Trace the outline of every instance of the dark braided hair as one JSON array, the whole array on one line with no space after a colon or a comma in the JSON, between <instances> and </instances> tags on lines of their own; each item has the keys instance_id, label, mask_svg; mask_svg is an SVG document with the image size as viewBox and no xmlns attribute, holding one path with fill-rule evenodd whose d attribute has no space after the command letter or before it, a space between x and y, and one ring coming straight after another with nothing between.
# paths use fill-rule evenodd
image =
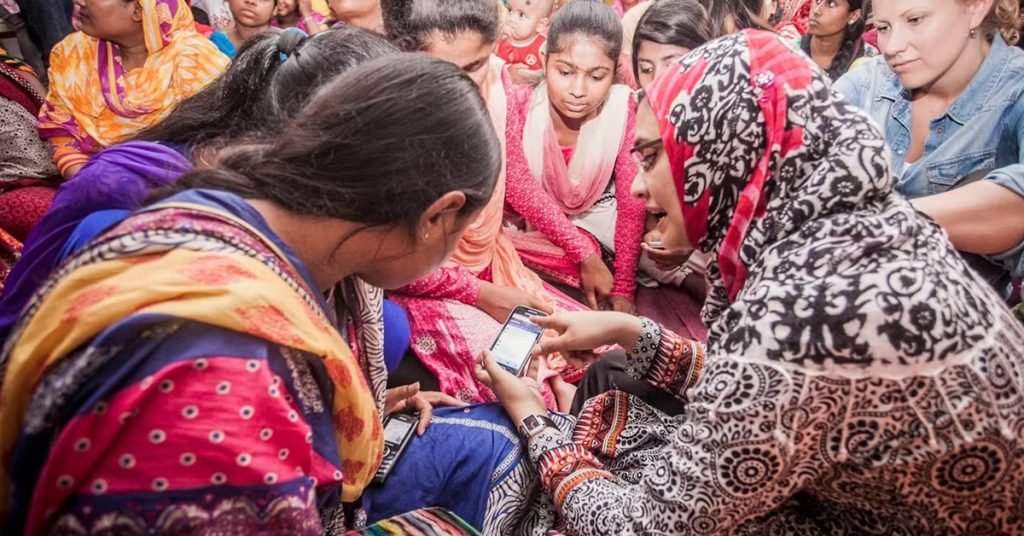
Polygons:
<instances>
[{"instance_id":1,"label":"dark braided hair","mask_svg":"<svg viewBox=\"0 0 1024 536\"><path fill-rule=\"evenodd\" d=\"M844 27L843 40L829 67L825 69L827 75L833 82L847 72L855 61L862 55L864 44L862 38L870 11L870 0L848 0L849 12L861 10L861 16L852 24L848 24ZM801 47L807 55L811 56L811 41L814 37L809 35L801 41ZM814 0L818 1L833 1L831 0Z\"/></svg>"}]
</instances>

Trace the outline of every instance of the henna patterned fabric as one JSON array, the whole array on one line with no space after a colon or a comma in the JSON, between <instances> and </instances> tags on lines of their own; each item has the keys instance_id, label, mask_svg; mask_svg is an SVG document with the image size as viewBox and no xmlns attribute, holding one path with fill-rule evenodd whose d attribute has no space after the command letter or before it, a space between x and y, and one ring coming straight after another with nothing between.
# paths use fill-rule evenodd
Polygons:
<instances>
[{"instance_id":1,"label":"henna patterned fabric","mask_svg":"<svg viewBox=\"0 0 1024 536\"><path fill-rule=\"evenodd\" d=\"M822 71L775 35L748 30L713 42L682 59L678 69L660 78L649 92L676 181L690 238L710 255L708 277L714 289L704 314L711 326L704 369L687 394L687 412L672 419L619 392L592 400L583 413L571 441L532 456L569 534L1003 534L1024 532L1024 402L1022 398L1024 331L997 297L952 248L943 232L894 193L884 141L874 123L831 91ZM660 344L650 370L688 355L666 355L676 344Z\"/></svg>"}]
</instances>

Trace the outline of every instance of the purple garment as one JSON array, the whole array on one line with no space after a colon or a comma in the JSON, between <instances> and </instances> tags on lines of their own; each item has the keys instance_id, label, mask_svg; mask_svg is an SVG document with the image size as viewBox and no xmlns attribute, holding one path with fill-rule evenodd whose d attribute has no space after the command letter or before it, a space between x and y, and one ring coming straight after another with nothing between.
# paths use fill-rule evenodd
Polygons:
<instances>
[{"instance_id":1,"label":"purple garment","mask_svg":"<svg viewBox=\"0 0 1024 536\"><path fill-rule=\"evenodd\" d=\"M166 146L149 142L127 142L101 151L89 160L72 179L61 185L48 212L32 230L25 241L20 261L15 264L6 280L4 293L0 300L0 348L20 318L22 310L52 271L59 266L61 251L80 222L92 212L114 209L137 210L152 190L171 184L193 168L192 163L180 153Z\"/></svg>"}]
</instances>

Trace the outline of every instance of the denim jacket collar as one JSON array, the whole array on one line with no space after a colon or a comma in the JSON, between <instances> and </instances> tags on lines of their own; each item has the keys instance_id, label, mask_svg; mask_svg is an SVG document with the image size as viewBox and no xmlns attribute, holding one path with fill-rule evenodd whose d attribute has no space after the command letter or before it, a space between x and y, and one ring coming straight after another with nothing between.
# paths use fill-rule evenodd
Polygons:
<instances>
[{"instance_id":1,"label":"denim jacket collar","mask_svg":"<svg viewBox=\"0 0 1024 536\"><path fill-rule=\"evenodd\" d=\"M982 64L962 94L956 98L945 114L961 126L973 115L989 103L992 92L998 88L1002 80L1004 70L1011 57L1011 50L998 32L993 39L990 50ZM894 112L907 106L911 97L910 92L904 88L895 72L890 70L877 98L889 100L897 104L893 108Z\"/></svg>"}]
</instances>

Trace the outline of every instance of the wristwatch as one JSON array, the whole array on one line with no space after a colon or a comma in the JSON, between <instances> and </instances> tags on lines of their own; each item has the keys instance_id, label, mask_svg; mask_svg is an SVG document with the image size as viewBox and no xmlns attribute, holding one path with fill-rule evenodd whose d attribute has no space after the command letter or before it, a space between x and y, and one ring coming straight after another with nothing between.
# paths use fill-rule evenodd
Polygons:
<instances>
[{"instance_id":1,"label":"wristwatch","mask_svg":"<svg viewBox=\"0 0 1024 536\"><path fill-rule=\"evenodd\" d=\"M558 430L558 428L554 421L545 415L538 415L534 414L526 417L522 420L518 428L519 433L523 438L528 439L532 437L544 429L549 427Z\"/></svg>"}]
</instances>

